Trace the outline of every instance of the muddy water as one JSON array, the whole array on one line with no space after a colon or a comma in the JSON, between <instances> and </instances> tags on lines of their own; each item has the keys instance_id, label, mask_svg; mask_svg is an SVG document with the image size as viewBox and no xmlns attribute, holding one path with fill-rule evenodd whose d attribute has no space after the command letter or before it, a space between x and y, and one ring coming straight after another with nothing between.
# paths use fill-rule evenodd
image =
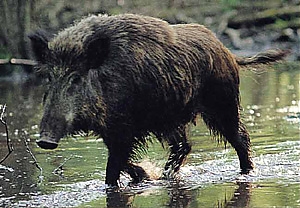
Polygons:
<instances>
[{"instance_id":1,"label":"muddy water","mask_svg":"<svg viewBox=\"0 0 300 208\"><path fill-rule=\"evenodd\" d=\"M234 151L229 146L225 149L223 143L219 143L211 138L207 129L199 119L197 126L191 128L190 134L193 145L193 150L180 172L176 181L164 181L156 180L148 181L137 186L128 186L129 180L128 175L122 175L120 182L122 189L118 192L106 192L104 182L107 151L101 140L90 136L79 136L63 139L58 149L51 151L46 151L37 147L34 141L38 135L38 125L41 114L41 107L40 103L43 92L43 85L36 85L31 82L0 80L0 104L7 103L7 122L9 130L9 137L15 150L0 166L0 207L156 207L187 207L191 208L204 207L300 207L300 163L299 159L300 149L300 91L299 87L300 77L299 64L292 63L287 65L281 65L264 72L241 71L241 88L243 111L243 119L249 129L252 139L254 161L256 168L249 176L240 176L238 172L238 161ZM158 177L167 156L166 152L157 142L149 145L149 152L140 162L154 178ZM0 160L7 152L6 137L4 127L0 125ZM24 142L25 137L22 132L29 134L28 149ZM30 151L35 157L42 171L37 168Z\"/></svg>"}]
</instances>

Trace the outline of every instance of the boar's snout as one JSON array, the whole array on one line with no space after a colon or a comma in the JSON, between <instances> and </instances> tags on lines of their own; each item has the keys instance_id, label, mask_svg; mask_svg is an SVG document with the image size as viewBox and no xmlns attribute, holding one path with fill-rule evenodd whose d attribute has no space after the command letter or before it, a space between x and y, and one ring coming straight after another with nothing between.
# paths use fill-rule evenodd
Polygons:
<instances>
[{"instance_id":1,"label":"boar's snout","mask_svg":"<svg viewBox=\"0 0 300 208\"><path fill-rule=\"evenodd\" d=\"M44 149L53 149L57 148L58 144L58 143L48 140L42 139L40 139L35 142L39 145L38 146Z\"/></svg>"},{"instance_id":2,"label":"boar's snout","mask_svg":"<svg viewBox=\"0 0 300 208\"><path fill-rule=\"evenodd\" d=\"M48 133L41 133L40 139L39 139L35 142L39 145L38 146L44 149L53 149L57 148L58 144L58 143L54 138L50 137Z\"/></svg>"}]
</instances>

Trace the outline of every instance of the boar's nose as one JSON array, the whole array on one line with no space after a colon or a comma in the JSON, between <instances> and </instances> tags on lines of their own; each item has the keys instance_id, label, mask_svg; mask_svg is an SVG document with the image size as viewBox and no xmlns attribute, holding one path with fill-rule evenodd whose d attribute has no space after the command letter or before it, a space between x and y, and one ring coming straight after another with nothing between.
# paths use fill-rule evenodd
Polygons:
<instances>
[{"instance_id":1,"label":"boar's nose","mask_svg":"<svg viewBox=\"0 0 300 208\"><path fill-rule=\"evenodd\" d=\"M53 149L57 148L58 144L58 142L53 138L49 132L43 132L45 131L41 132L40 139L35 142L39 145L38 146L44 149Z\"/></svg>"},{"instance_id":2,"label":"boar's nose","mask_svg":"<svg viewBox=\"0 0 300 208\"><path fill-rule=\"evenodd\" d=\"M44 149L53 149L57 148L58 144L58 143L53 141L47 140L43 138L38 140L35 142L39 145L38 146Z\"/></svg>"},{"instance_id":3,"label":"boar's nose","mask_svg":"<svg viewBox=\"0 0 300 208\"><path fill-rule=\"evenodd\" d=\"M57 148L58 144L58 140L55 139L50 132L42 131L40 135L40 139L39 139L35 142L39 145L38 146L44 149L53 149Z\"/></svg>"}]
</instances>

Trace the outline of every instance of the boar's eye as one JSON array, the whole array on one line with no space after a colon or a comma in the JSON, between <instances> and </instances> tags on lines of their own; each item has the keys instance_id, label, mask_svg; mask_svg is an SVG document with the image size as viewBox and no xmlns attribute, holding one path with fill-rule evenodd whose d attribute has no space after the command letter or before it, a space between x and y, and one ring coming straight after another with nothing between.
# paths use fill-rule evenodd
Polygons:
<instances>
[{"instance_id":1,"label":"boar's eye","mask_svg":"<svg viewBox=\"0 0 300 208\"><path fill-rule=\"evenodd\" d=\"M46 75L45 78L46 83L49 83L47 84L51 83L52 79L53 78L49 75Z\"/></svg>"},{"instance_id":2,"label":"boar's eye","mask_svg":"<svg viewBox=\"0 0 300 208\"><path fill-rule=\"evenodd\" d=\"M69 95L73 95L78 89L79 87L77 86L81 83L82 79L80 75L76 74L76 75L71 76L68 81L68 85L67 92Z\"/></svg>"}]
</instances>

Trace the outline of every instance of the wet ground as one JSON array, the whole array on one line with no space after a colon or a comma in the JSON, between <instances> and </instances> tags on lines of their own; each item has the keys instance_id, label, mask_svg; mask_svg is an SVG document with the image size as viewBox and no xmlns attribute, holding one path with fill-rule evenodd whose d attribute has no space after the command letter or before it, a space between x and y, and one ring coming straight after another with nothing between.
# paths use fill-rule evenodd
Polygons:
<instances>
[{"instance_id":1,"label":"wet ground","mask_svg":"<svg viewBox=\"0 0 300 208\"><path fill-rule=\"evenodd\" d=\"M224 144L213 140L200 118L196 127L191 128L191 140L193 144L193 150L178 176L178 180L172 181L151 180L136 186L129 186L129 177L123 174L120 181L122 188L117 192L106 192L104 181L107 151L102 141L91 136L79 136L63 139L58 149L51 151L42 150L35 145L35 140L38 136L38 125L41 114L41 104L43 89L42 85L35 85L31 82L24 82L19 77L17 82L2 79L0 83L0 104L7 104L7 122L9 135L14 151L0 166L0 207L141 207L187 207L191 208L204 207L300 207L300 163L299 159L300 149L300 72L298 63L292 63L285 65L279 65L264 71L253 72L242 70L241 75L241 93L243 109L243 119L249 129L252 140L253 159L255 164L255 169L250 175L244 176L239 175L238 170L239 163L235 153L231 147L224 148ZM139 162L155 179L159 176L167 156L166 152L157 142L149 145L149 153ZM7 154L6 136L4 126L0 126L0 159ZM41 170L37 168L33 156L35 157ZM24 136L24 132L30 136Z\"/></svg>"}]
</instances>

